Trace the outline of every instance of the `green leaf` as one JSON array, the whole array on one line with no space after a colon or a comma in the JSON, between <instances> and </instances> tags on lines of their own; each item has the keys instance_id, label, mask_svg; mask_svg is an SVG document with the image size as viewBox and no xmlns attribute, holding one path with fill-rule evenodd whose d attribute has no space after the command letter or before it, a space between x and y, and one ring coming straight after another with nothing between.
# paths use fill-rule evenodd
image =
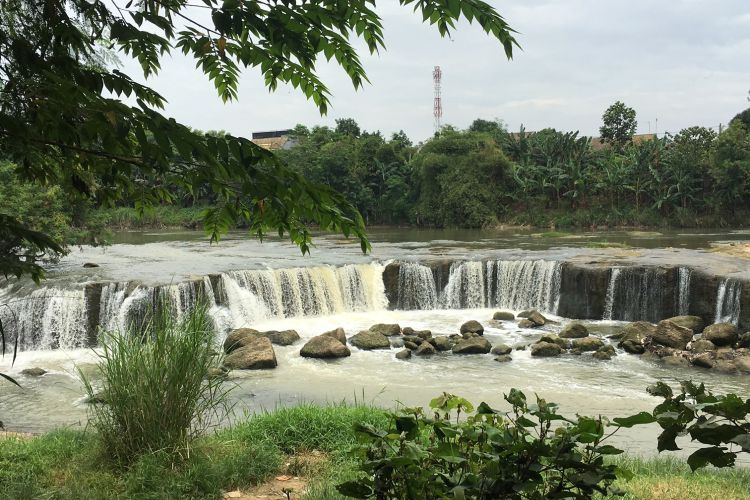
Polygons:
<instances>
[{"instance_id":1,"label":"green leaf","mask_svg":"<svg viewBox=\"0 0 750 500\"><path fill-rule=\"evenodd\" d=\"M688 457L687 462L690 467L693 471L706 466L710 464L720 468L729 467L733 466L735 461L736 455L735 453L728 452L726 447L712 447L702 448L694 452Z\"/></svg>"},{"instance_id":2,"label":"green leaf","mask_svg":"<svg viewBox=\"0 0 750 500\"><path fill-rule=\"evenodd\" d=\"M641 425L648 424L656 422L656 418L651 414L645 411L637 414L626 417L619 417L611 419L615 425L626 428L630 428L636 425Z\"/></svg>"}]
</instances>

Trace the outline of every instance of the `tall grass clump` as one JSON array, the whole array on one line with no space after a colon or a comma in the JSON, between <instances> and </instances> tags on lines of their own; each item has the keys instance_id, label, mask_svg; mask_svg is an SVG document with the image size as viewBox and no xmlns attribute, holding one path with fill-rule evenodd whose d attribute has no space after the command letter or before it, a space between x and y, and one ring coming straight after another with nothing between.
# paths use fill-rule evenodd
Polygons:
<instances>
[{"instance_id":1,"label":"tall grass clump","mask_svg":"<svg viewBox=\"0 0 750 500\"><path fill-rule=\"evenodd\" d=\"M118 462L128 464L144 454L154 452L165 452L176 458L188 455L193 440L224 417L230 410L227 400L228 388L222 384L222 377L209 377L209 370L218 363L212 340L213 334L211 322L205 305L199 305L181 319L174 318L167 301L161 301L141 326L132 325L124 332L105 332L102 336L99 370L103 381L101 392L96 394L91 383L82 375L89 396L93 401L100 394L104 402L91 405L91 424L97 430L105 452Z\"/></svg>"}]
</instances>

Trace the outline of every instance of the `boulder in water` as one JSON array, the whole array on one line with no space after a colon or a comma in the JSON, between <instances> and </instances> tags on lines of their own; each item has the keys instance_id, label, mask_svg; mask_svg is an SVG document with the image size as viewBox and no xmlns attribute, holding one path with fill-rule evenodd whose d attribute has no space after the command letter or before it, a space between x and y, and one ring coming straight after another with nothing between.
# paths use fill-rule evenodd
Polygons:
<instances>
[{"instance_id":1,"label":"boulder in water","mask_svg":"<svg viewBox=\"0 0 750 500\"><path fill-rule=\"evenodd\" d=\"M563 349L558 345L554 343L546 342L539 342L531 346L531 355L535 357L553 357L558 356L562 353Z\"/></svg>"},{"instance_id":2,"label":"boulder in water","mask_svg":"<svg viewBox=\"0 0 750 500\"><path fill-rule=\"evenodd\" d=\"M705 324L702 318L698 316L685 315L681 316L677 316L666 319L679 326L692 330L694 334L698 334L705 328Z\"/></svg>"},{"instance_id":3,"label":"boulder in water","mask_svg":"<svg viewBox=\"0 0 750 500\"><path fill-rule=\"evenodd\" d=\"M560 338L567 339L583 338L589 335L588 329L583 325L579 323L570 323L564 327L561 331L559 335Z\"/></svg>"},{"instance_id":4,"label":"boulder in water","mask_svg":"<svg viewBox=\"0 0 750 500\"><path fill-rule=\"evenodd\" d=\"M529 320L538 326L543 326L547 321L547 319L540 313L536 310L531 310L527 318Z\"/></svg>"},{"instance_id":5,"label":"boulder in water","mask_svg":"<svg viewBox=\"0 0 750 500\"><path fill-rule=\"evenodd\" d=\"M531 313L534 310L524 310L517 314L517 317L520 318L528 318Z\"/></svg>"},{"instance_id":6,"label":"boulder in water","mask_svg":"<svg viewBox=\"0 0 750 500\"><path fill-rule=\"evenodd\" d=\"M424 342L416 349L415 354L419 356L426 356L435 354L437 351L435 347L430 343L428 342Z\"/></svg>"},{"instance_id":7,"label":"boulder in water","mask_svg":"<svg viewBox=\"0 0 750 500\"><path fill-rule=\"evenodd\" d=\"M597 337L591 336L587 336L589 337L574 339L572 342L572 346L573 348L584 352L589 351L596 351L603 347L604 347L604 342Z\"/></svg>"},{"instance_id":8,"label":"boulder in water","mask_svg":"<svg viewBox=\"0 0 750 500\"><path fill-rule=\"evenodd\" d=\"M467 339L463 339L453 346L452 351L455 354L485 354L490 352L492 347L488 340L482 337L475 337Z\"/></svg>"},{"instance_id":9,"label":"boulder in water","mask_svg":"<svg viewBox=\"0 0 750 500\"><path fill-rule=\"evenodd\" d=\"M346 334L344 329L339 327L334 330L328 331L321 335L331 337L336 339L343 344L346 345L347 340L346 338Z\"/></svg>"},{"instance_id":10,"label":"boulder in water","mask_svg":"<svg viewBox=\"0 0 750 500\"><path fill-rule=\"evenodd\" d=\"M501 343L502 344L500 344L495 345L491 351L492 354L500 356L503 355L507 355L511 353L513 349L511 347L506 344Z\"/></svg>"},{"instance_id":11,"label":"boulder in water","mask_svg":"<svg viewBox=\"0 0 750 500\"><path fill-rule=\"evenodd\" d=\"M460 330L460 334L471 333L475 333L479 335L483 335L484 327L478 321L474 320L470 320L461 325Z\"/></svg>"},{"instance_id":12,"label":"boulder in water","mask_svg":"<svg viewBox=\"0 0 750 500\"><path fill-rule=\"evenodd\" d=\"M300 340L299 334L294 330L285 330L283 331L272 331L260 332L259 335L268 338L272 344L283 346L291 345Z\"/></svg>"},{"instance_id":13,"label":"boulder in water","mask_svg":"<svg viewBox=\"0 0 750 500\"><path fill-rule=\"evenodd\" d=\"M415 334L415 330L411 327L404 327L402 330L402 334L405 336L409 335L413 335Z\"/></svg>"},{"instance_id":14,"label":"boulder in water","mask_svg":"<svg viewBox=\"0 0 750 500\"><path fill-rule=\"evenodd\" d=\"M493 320L502 321L513 321L515 320L515 316L513 313L505 311L498 311L493 314Z\"/></svg>"},{"instance_id":15,"label":"boulder in water","mask_svg":"<svg viewBox=\"0 0 750 500\"><path fill-rule=\"evenodd\" d=\"M421 344L421 342L418 344L414 342L408 341L404 341L404 347L409 350L416 350Z\"/></svg>"},{"instance_id":16,"label":"boulder in water","mask_svg":"<svg viewBox=\"0 0 750 500\"><path fill-rule=\"evenodd\" d=\"M210 367L207 371L205 378L209 379L218 378L223 378L227 377L228 373L229 373L227 369L223 367Z\"/></svg>"},{"instance_id":17,"label":"boulder in water","mask_svg":"<svg viewBox=\"0 0 750 500\"><path fill-rule=\"evenodd\" d=\"M388 337L383 334L371 331L362 331L348 339L350 344L363 350L384 349L390 349L391 346Z\"/></svg>"},{"instance_id":18,"label":"boulder in water","mask_svg":"<svg viewBox=\"0 0 750 500\"><path fill-rule=\"evenodd\" d=\"M433 342L432 343L438 351L450 351L453 346L453 342L446 336L438 336L433 338Z\"/></svg>"},{"instance_id":19,"label":"boulder in water","mask_svg":"<svg viewBox=\"0 0 750 500\"><path fill-rule=\"evenodd\" d=\"M734 324L728 323L717 323L706 327L703 331L702 338L711 341L717 346L733 346L738 339L738 329Z\"/></svg>"},{"instance_id":20,"label":"boulder in water","mask_svg":"<svg viewBox=\"0 0 750 500\"><path fill-rule=\"evenodd\" d=\"M717 348L715 344L709 340L701 338L690 343L690 350L695 353L709 352L713 351Z\"/></svg>"},{"instance_id":21,"label":"boulder in water","mask_svg":"<svg viewBox=\"0 0 750 500\"><path fill-rule=\"evenodd\" d=\"M432 338L432 332L429 330L423 330L415 332L416 336L423 340L427 340L431 338Z\"/></svg>"},{"instance_id":22,"label":"boulder in water","mask_svg":"<svg viewBox=\"0 0 750 500\"><path fill-rule=\"evenodd\" d=\"M505 355L500 355L495 357L494 360L501 363L508 362L512 361L512 357L510 355L504 354Z\"/></svg>"},{"instance_id":23,"label":"boulder in water","mask_svg":"<svg viewBox=\"0 0 750 500\"><path fill-rule=\"evenodd\" d=\"M47 370L37 367L33 367L31 368L27 368L22 370L21 373L23 375L35 377L38 377L43 375L47 373Z\"/></svg>"},{"instance_id":24,"label":"boulder in water","mask_svg":"<svg viewBox=\"0 0 750 500\"><path fill-rule=\"evenodd\" d=\"M232 331L228 334L223 344L224 350L227 354L231 353L234 350L242 347L246 345L254 339L261 333L257 330L249 328L240 328Z\"/></svg>"},{"instance_id":25,"label":"boulder in water","mask_svg":"<svg viewBox=\"0 0 750 500\"><path fill-rule=\"evenodd\" d=\"M339 341L336 337L324 334L312 338L304 345L300 351L302 357L322 359L329 359L346 357L350 356L351 352L347 346Z\"/></svg>"},{"instance_id":26,"label":"boulder in water","mask_svg":"<svg viewBox=\"0 0 750 500\"><path fill-rule=\"evenodd\" d=\"M223 367L230 369L240 369L245 370L268 369L277 367L277 362L271 341L266 337L257 337L246 343L243 347L234 349L224 360Z\"/></svg>"},{"instance_id":27,"label":"boulder in water","mask_svg":"<svg viewBox=\"0 0 750 500\"><path fill-rule=\"evenodd\" d=\"M543 342L554 343L558 345L564 349L568 349L570 346L570 341L566 339L561 338L557 335L553 334L546 334L541 337L538 342Z\"/></svg>"},{"instance_id":28,"label":"boulder in water","mask_svg":"<svg viewBox=\"0 0 750 500\"><path fill-rule=\"evenodd\" d=\"M750 373L750 356L742 356L738 357L734 360L735 367L740 371L744 373Z\"/></svg>"},{"instance_id":29,"label":"boulder in water","mask_svg":"<svg viewBox=\"0 0 750 500\"><path fill-rule=\"evenodd\" d=\"M403 360L409 359L413 356L411 350L407 349L404 349L395 354L396 359Z\"/></svg>"},{"instance_id":30,"label":"boulder in water","mask_svg":"<svg viewBox=\"0 0 750 500\"><path fill-rule=\"evenodd\" d=\"M692 357L690 361L693 366L709 369L713 367L714 362L711 353L705 352Z\"/></svg>"},{"instance_id":31,"label":"boulder in water","mask_svg":"<svg viewBox=\"0 0 750 500\"><path fill-rule=\"evenodd\" d=\"M100 265L95 263L89 262L85 262L82 267L85 268L96 268L100 267Z\"/></svg>"},{"instance_id":32,"label":"boulder in water","mask_svg":"<svg viewBox=\"0 0 750 500\"><path fill-rule=\"evenodd\" d=\"M654 343L664 346L670 347L681 350L685 350L687 345L693 339L693 330L680 326L668 320L662 320L657 325L656 329L651 337Z\"/></svg>"},{"instance_id":33,"label":"boulder in water","mask_svg":"<svg viewBox=\"0 0 750 500\"><path fill-rule=\"evenodd\" d=\"M527 348L529 344L519 343L518 343L513 346L515 351L525 351Z\"/></svg>"},{"instance_id":34,"label":"boulder in water","mask_svg":"<svg viewBox=\"0 0 750 500\"><path fill-rule=\"evenodd\" d=\"M612 356L609 352L598 350L591 355L595 359L604 361L609 360L611 360Z\"/></svg>"},{"instance_id":35,"label":"boulder in water","mask_svg":"<svg viewBox=\"0 0 750 500\"><path fill-rule=\"evenodd\" d=\"M643 344L632 340L626 340L621 342L620 342L619 346L627 352L631 354L635 354L639 355L645 353L645 348Z\"/></svg>"},{"instance_id":36,"label":"boulder in water","mask_svg":"<svg viewBox=\"0 0 750 500\"><path fill-rule=\"evenodd\" d=\"M656 330L656 326L650 323L642 321L631 323L624 327L621 333L620 342L621 346L625 341L631 341L635 343L643 345L646 338L653 336Z\"/></svg>"},{"instance_id":37,"label":"boulder in water","mask_svg":"<svg viewBox=\"0 0 750 500\"><path fill-rule=\"evenodd\" d=\"M750 348L750 332L747 332L739 336L737 343L737 348Z\"/></svg>"},{"instance_id":38,"label":"boulder in water","mask_svg":"<svg viewBox=\"0 0 750 500\"><path fill-rule=\"evenodd\" d=\"M404 346L404 340L400 338L394 338L390 340L391 347L396 348L403 348Z\"/></svg>"},{"instance_id":39,"label":"boulder in water","mask_svg":"<svg viewBox=\"0 0 750 500\"><path fill-rule=\"evenodd\" d=\"M521 319L518 323L518 326L523 329L534 328L537 326L534 322L528 319L524 318L525 319Z\"/></svg>"},{"instance_id":40,"label":"boulder in water","mask_svg":"<svg viewBox=\"0 0 750 500\"><path fill-rule=\"evenodd\" d=\"M377 333L386 336L396 336L401 335L401 329L400 325L396 324L375 324L369 328L369 332Z\"/></svg>"}]
</instances>

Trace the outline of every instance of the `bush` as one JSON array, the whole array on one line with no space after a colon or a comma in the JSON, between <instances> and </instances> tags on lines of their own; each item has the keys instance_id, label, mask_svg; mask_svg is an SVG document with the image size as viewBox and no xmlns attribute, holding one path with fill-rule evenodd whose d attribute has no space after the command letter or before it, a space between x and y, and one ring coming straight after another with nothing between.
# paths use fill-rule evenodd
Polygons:
<instances>
[{"instance_id":1,"label":"bush","mask_svg":"<svg viewBox=\"0 0 750 500\"><path fill-rule=\"evenodd\" d=\"M159 305L141 330L132 329L124 333L107 333L103 335L101 359L99 366L103 381L102 392L96 393L93 386L82 374L90 400L104 400L103 404L91 404L91 419L106 450L116 461L128 463L147 452L163 451L173 456L187 450L195 437L205 431L211 423L220 421L229 411L226 396L228 390L222 384L221 378L207 377L208 369L217 364L213 343L213 330L205 306L199 306L178 322L170 312L170 307L166 303Z\"/></svg>"},{"instance_id":2,"label":"bush","mask_svg":"<svg viewBox=\"0 0 750 500\"><path fill-rule=\"evenodd\" d=\"M607 421L601 418L579 417L574 421L558 415L556 405L537 398L536 404L529 405L523 393L513 388L505 398L512 406L511 413L504 415L483 403L463 422L460 414L473 412L473 406L466 400L446 393L429 404L435 411L434 418L427 417L421 408L407 409L391 414L391 425L385 429L365 424L358 425L357 429L366 442L354 451L360 460L361 477L337 486L341 494L356 498L401 499L472 498L480 499L501 498L589 498L597 492L603 495L615 493L612 483L617 479L617 472L626 477L628 473L605 461L605 456L620 454L621 450L602 444Z\"/></svg>"}]
</instances>

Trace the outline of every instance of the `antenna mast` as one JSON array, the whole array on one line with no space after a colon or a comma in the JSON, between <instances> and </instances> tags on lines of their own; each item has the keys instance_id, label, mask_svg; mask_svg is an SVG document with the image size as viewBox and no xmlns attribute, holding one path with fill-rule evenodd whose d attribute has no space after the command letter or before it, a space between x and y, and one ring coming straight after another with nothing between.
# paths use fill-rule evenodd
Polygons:
<instances>
[{"instance_id":1,"label":"antenna mast","mask_svg":"<svg viewBox=\"0 0 750 500\"><path fill-rule=\"evenodd\" d=\"M439 132L441 127L441 120L443 113L441 95L441 82L442 74L440 66L435 66L433 71L434 93L434 104L433 108L434 122L435 133Z\"/></svg>"}]
</instances>

